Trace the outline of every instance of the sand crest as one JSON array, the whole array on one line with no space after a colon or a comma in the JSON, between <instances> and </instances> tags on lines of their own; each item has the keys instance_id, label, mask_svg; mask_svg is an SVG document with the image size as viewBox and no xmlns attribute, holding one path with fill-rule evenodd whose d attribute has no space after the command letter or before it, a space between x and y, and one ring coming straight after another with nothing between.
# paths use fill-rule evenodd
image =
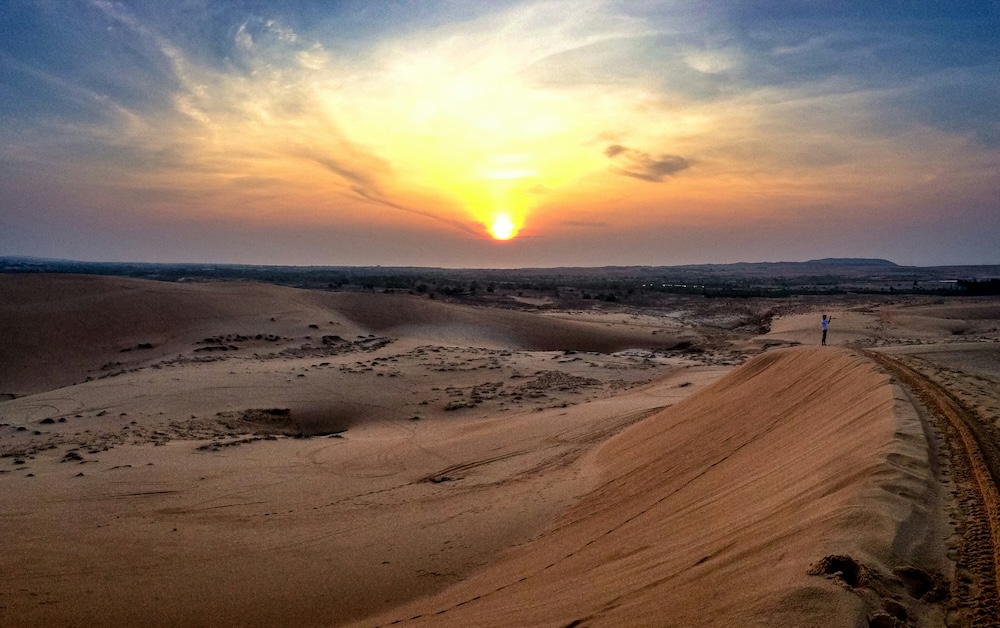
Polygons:
<instances>
[{"instance_id":1,"label":"sand crest","mask_svg":"<svg viewBox=\"0 0 1000 628\"><path fill-rule=\"evenodd\" d=\"M893 582L892 569L921 558L903 539L922 538L931 522L913 514L936 499L924 441L914 414L869 362L843 350L796 349L772 352L749 363L710 388L621 433L588 460L599 472L600 485L540 536L479 573L438 595L358 624L525 626L571 625L640 626L857 625L882 604L872 585L862 595L852 591L856 575L828 579L809 575L810 565L829 555L850 556L871 581ZM914 609L924 603L903 594L901 605ZM906 447L892 440L898 430L911 441ZM930 574L938 565L924 565Z\"/></svg>"}]
</instances>

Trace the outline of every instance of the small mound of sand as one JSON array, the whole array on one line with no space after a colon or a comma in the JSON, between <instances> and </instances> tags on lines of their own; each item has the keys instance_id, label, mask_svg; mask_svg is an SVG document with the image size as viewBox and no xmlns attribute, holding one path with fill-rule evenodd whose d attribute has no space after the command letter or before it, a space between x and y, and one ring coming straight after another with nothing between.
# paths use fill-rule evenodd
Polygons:
<instances>
[{"instance_id":1,"label":"small mound of sand","mask_svg":"<svg viewBox=\"0 0 1000 628\"><path fill-rule=\"evenodd\" d=\"M314 404L294 410L287 408L249 409L237 412L220 412L216 416L221 425L235 434L279 434L304 437L329 435L345 431L351 423L353 411L342 404L323 407Z\"/></svg>"},{"instance_id":2,"label":"small mound of sand","mask_svg":"<svg viewBox=\"0 0 1000 628\"><path fill-rule=\"evenodd\" d=\"M217 414L220 423L225 427L232 430L245 432L256 431L272 431L280 433L285 433L294 426L289 408L271 408L269 409L249 409L239 412L221 412Z\"/></svg>"}]
</instances>

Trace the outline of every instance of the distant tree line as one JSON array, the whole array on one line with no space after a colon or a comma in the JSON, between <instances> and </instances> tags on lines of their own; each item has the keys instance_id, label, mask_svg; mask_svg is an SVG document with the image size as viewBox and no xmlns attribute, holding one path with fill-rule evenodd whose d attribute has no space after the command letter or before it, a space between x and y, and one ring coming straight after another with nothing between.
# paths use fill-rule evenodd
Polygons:
<instances>
[{"instance_id":1,"label":"distant tree line","mask_svg":"<svg viewBox=\"0 0 1000 628\"><path fill-rule=\"evenodd\" d=\"M957 283L959 287L964 290L967 295L974 296L1000 295L1000 279L996 278L985 280L959 280Z\"/></svg>"},{"instance_id":2,"label":"distant tree line","mask_svg":"<svg viewBox=\"0 0 1000 628\"><path fill-rule=\"evenodd\" d=\"M867 264L864 274L849 264L843 268L819 263L743 264L663 267L623 267L524 269L452 269L419 267L265 266L217 264L106 263L7 257L0 259L0 272L14 273L33 272L121 275L165 281L253 281L310 289L350 291L374 291L454 298L476 297L481 299L528 292L545 293L564 298L638 303L662 293L722 297L774 297L853 293L871 294L980 295L1000 295L1000 279L955 281L955 272L993 273L998 267L926 268Z\"/></svg>"}]
</instances>

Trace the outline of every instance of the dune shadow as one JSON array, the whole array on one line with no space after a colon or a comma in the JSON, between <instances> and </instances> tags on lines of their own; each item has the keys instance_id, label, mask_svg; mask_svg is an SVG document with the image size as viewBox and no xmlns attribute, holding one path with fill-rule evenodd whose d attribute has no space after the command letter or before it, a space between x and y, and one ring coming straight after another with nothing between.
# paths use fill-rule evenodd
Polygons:
<instances>
[{"instance_id":1,"label":"dune shadow","mask_svg":"<svg viewBox=\"0 0 1000 628\"><path fill-rule=\"evenodd\" d=\"M364 419L368 412L365 408L356 404L338 402L334 403L319 403L304 405L296 405L291 408L290 417L295 436L306 437L327 436L344 432Z\"/></svg>"},{"instance_id":2,"label":"dune shadow","mask_svg":"<svg viewBox=\"0 0 1000 628\"><path fill-rule=\"evenodd\" d=\"M357 423L370 413L366 408L357 404L337 402L330 403L293 404L289 407L251 408L242 411L219 413L217 418L225 428L238 433L271 434L301 437L327 436L341 433Z\"/></svg>"}]
</instances>

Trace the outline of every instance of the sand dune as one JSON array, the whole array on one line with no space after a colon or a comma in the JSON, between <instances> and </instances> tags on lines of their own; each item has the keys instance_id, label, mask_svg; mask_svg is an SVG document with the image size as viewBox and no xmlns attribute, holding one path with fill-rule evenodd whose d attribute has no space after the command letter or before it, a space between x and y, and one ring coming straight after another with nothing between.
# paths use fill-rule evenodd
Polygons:
<instances>
[{"instance_id":1,"label":"sand dune","mask_svg":"<svg viewBox=\"0 0 1000 628\"><path fill-rule=\"evenodd\" d=\"M0 428L0 534L7 540L0 575L0 625L180 625L771 626L892 625L894 617L919 627L945 624L943 604L957 605L951 624L982 614L987 576L966 566L990 544L973 547L976 516L962 510L969 499L934 424L871 360L843 346L887 347L967 405L966 416L991 421L1000 405L990 388L998 371L994 311L988 302L910 307L843 302L831 310L830 347L773 348L784 344L819 344L818 315L797 313L777 318L763 337L737 330L729 347L714 324L725 309L714 302L701 329L694 308L683 319L622 308L536 313L472 307L407 295L317 292L245 283L175 284L106 277L0 276L0 394ZM705 339L706 352L618 350L674 347L681 335ZM967 324L980 336L955 334L951 326Z\"/></svg>"},{"instance_id":2,"label":"sand dune","mask_svg":"<svg viewBox=\"0 0 1000 628\"><path fill-rule=\"evenodd\" d=\"M0 360L0 380L5 392L24 394L84 381L87 376L99 376L103 365L131 366L145 365L192 349L195 342L217 334L272 334L282 337L301 335L310 323L331 321L329 312L294 290L255 284L177 284L116 277L45 275L0 275L0 341L12 358ZM345 334L360 333L359 329L351 328Z\"/></svg>"},{"instance_id":3,"label":"sand dune","mask_svg":"<svg viewBox=\"0 0 1000 628\"><path fill-rule=\"evenodd\" d=\"M632 348L652 348L669 349L678 344L678 337L666 334L653 335L630 329L574 320L562 320L521 311L479 308L443 303L426 299L409 297L387 298L383 295L356 293L335 293L321 296L322 301L357 324L380 334L402 335L432 342L532 350L566 350L611 352Z\"/></svg>"},{"instance_id":4,"label":"sand dune","mask_svg":"<svg viewBox=\"0 0 1000 628\"><path fill-rule=\"evenodd\" d=\"M890 581L893 568L921 559L926 548L915 548L909 540L922 539L930 523L915 513L936 498L919 425L882 376L865 359L837 350L798 349L770 353L749 363L711 388L618 435L590 460L599 471L600 485L546 532L473 577L441 593L357 625L367 625L544 626L776 626L863 625L868 614L881 600L851 593L851 586L807 574L811 564L828 555L847 555ZM893 442L893 432L906 433L910 446ZM913 609L923 603L903 595L901 603Z\"/></svg>"},{"instance_id":5,"label":"sand dune","mask_svg":"<svg viewBox=\"0 0 1000 628\"><path fill-rule=\"evenodd\" d=\"M0 483L0 531L7 540L0 577L0 623L27 626L114 625L176 626L187 625L323 626L358 618L441 589L488 563L498 553L535 535L587 489L589 474L575 462L603 439L716 379L719 370L679 369L654 383L579 405L531 405L506 413L489 406L450 412L418 405L405 389L406 383L428 389L422 374L437 374L445 381L496 370L436 371L404 363L402 376L390 380L373 373L344 373L334 368L310 369L307 381L331 378L319 386L284 380L277 368L301 369L299 359L233 376L225 362L191 364L151 372L143 371L4 402L2 418L41 431L37 455L5 458ZM369 396L368 418L355 416L343 438L252 440L227 428L210 440L214 416L204 409L293 395L318 402L338 398L337 382L350 382L350 395ZM24 415L44 406L49 416L66 417L66 423L40 424L41 414ZM421 421L392 408L406 402L420 408ZM6 445L25 433L0 425ZM470 366L478 355L450 354ZM522 356L513 368L524 369Z\"/></svg>"},{"instance_id":6,"label":"sand dune","mask_svg":"<svg viewBox=\"0 0 1000 628\"><path fill-rule=\"evenodd\" d=\"M113 371L150 365L169 357L213 348L196 344L207 338L220 338L214 347L247 355L320 342L324 336L352 339L358 335L389 334L435 343L537 350L572 350L609 352L630 348L668 348L677 344L677 338L666 334L650 335L633 330L610 328L590 323L555 320L526 312L477 309L410 296L363 293L326 293L250 283L169 283L117 277L50 275L0 275L0 343L7 356L0 360L0 392L22 395L72 384Z\"/></svg>"},{"instance_id":7,"label":"sand dune","mask_svg":"<svg viewBox=\"0 0 1000 628\"><path fill-rule=\"evenodd\" d=\"M323 625L355 619L438 590L464 577L508 547L528 539L575 500L587 483L575 461L605 438L718 377L722 370L660 356L520 349L592 346L609 349L671 343L643 328L549 320L533 314L468 308L401 295L321 293L250 284L166 284L113 277L5 277L3 374L6 391L16 382L39 391L0 402L0 534L8 540L0 576L0 624L37 625Z\"/></svg>"}]
</instances>

